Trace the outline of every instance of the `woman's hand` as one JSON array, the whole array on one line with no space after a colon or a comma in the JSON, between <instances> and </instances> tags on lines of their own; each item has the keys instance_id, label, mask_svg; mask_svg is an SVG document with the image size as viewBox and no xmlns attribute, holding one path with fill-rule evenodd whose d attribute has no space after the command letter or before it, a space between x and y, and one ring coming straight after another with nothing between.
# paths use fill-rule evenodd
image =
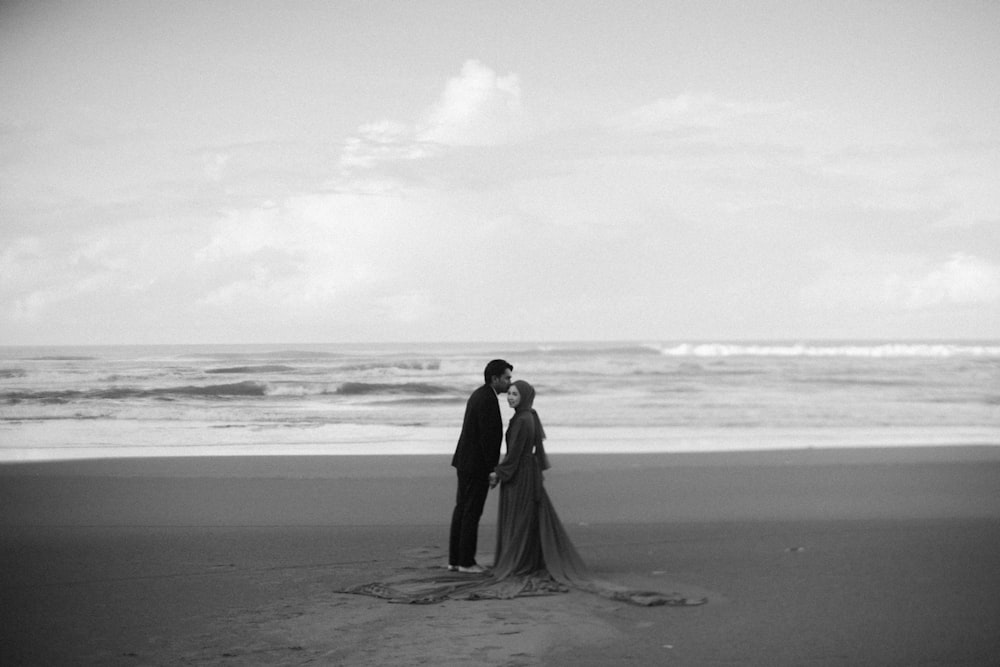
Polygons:
<instances>
[{"instance_id":1,"label":"woman's hand","mask_svg":"<svg viewBox=\"0 0 1000 667\"><path fill-rule=\"evenodd\" d=\"M499 482L499 478L496 472L491 472L489 476L489 486L491 489L496 487Z\"/></svg>"}]
</instances>

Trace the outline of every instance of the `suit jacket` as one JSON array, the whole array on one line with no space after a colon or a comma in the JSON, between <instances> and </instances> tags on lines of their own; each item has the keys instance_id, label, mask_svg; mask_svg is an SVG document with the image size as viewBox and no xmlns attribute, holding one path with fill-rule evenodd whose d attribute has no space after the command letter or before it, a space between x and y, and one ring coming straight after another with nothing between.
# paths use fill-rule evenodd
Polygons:
<instances>
[{"instance_id":1,"label":"suit jacket","mask_svg":"<svg viewBox=\"0 0 1000 667\"><path fill-rule=\"evenodd\" d=\"M484 384L472 393L467 403L462 429L451 465L462 472L488 476L498 464L503 433L502 417L496 393L489 384Z\"/></svg>"}]
</instances>

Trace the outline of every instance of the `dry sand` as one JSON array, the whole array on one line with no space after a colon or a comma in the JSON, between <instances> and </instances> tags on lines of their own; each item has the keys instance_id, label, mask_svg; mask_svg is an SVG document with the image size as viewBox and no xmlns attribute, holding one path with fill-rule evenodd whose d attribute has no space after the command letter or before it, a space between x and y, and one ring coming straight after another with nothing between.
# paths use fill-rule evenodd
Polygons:
<instances>
[{"instance_id":1,"label":"dry sand","mask_svg":"<svg viewBox=\"0 0 1000 667\"><path fill-rule=\"evenodd\" d=\"M0 465L0 665L142 665L253 664L378 665L600 665L615 664L730 665L1000 665L1000 447L612 456L554 455L546 487L583 556L601 577L630 585L709 597L708 605L691 608L638 608L577 592L547 597L399 606L334 590L411 568L439 567L444 563L454 475L442 457L352 457L145 459ZM492 547L495 495L491 497L480 535L484 553Z\"/></svg>"}]
</instances>

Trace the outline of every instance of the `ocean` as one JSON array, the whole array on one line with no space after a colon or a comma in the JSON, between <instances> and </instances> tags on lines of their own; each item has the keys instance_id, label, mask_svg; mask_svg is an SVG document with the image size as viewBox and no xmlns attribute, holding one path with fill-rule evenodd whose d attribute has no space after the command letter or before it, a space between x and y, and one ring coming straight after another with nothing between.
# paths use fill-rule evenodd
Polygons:
<instances>
[{"instance_id":1,"label":"ocean","mask_svg":"<svg viewBox=\"0 0 1000 667\"><path fill-rule=\"evenodd\" d=\"M491 358L504 358L514 365L514 378L530 381L537 389L536 407L547 430L549 453L673 452L856 447L1000 445L1000 341L825 342L512 343L0 347L0 458L2 462L139 456L260 455L450 454L458 437L466 398L482 381L482 369ZM512 412L501 399L505 422Z\"/></svg>"}]
</instances>

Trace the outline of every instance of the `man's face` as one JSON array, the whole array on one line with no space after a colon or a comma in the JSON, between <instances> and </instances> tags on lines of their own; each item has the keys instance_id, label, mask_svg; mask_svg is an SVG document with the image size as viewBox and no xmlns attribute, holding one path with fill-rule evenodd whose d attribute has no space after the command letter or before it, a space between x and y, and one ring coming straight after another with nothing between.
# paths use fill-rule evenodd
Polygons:
<instances>
[{"instance_id":1,"label":"man's face","mask_svg":"<svg viewBox=\"0 0 1000 667\"><path fill-rule=\"evenodd\" d=\"M492 381L492 386L496 393L506 393L510 387L512 374L509 368L505 370L502 376L493 376Z\"/></svg>"}]
</instances>

